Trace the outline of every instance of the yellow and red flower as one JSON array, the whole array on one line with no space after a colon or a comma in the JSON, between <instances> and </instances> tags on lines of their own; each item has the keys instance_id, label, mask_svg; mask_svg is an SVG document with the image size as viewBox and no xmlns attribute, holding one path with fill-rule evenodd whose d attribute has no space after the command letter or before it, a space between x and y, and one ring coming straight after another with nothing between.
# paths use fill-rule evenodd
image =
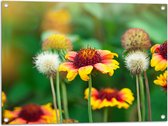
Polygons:
<instances>
[{"instance_id":1,"label":"yellow and red flower","mask_svg":"<svg viewBox=\"0 0 168 126\"><path fill-rule=\"evenodd\" d=\"M162 44L157 44L153 46L152 45L151 51L153 54L152 53L151 66L156 68L154 69L157 71L161 70L162 71L164 71L167 67L167 41L166 41Z\"/></svg>"},{"instance_id":2,"label":"yellow and red flower","mask_svg":"<svg viewBox=\"0 0 168 126\"><path fill-rule=\"evenodd\" d=\"M104 107L112 107L116 106L118 108L123 108L127 109L132 103L134 101L134 97L132 91L130 89L126 88L124 88L121 90L120 91L115 89L109 88L105 88L98 91L97 89L93 88L91 90L91 105L93 110L98 109L100 109ZM85 97L83 98L88 99L89 91L89 89L87 88L84 93Z\"/></svg>"},{"instance_id":3,"label":"yellow and red flower","mask_svg":"<svg viewBox=\"0 0 168 126\"><path fill-rule=\"evenodd\" d=\"M79 74L82 80L87 81L89 80L89 76L87 75L91 74L91 73L94 68L103 73L103 74L107 74L108 73L111 77L113 74L115 69L119 68L119 64L116 60L112 59L114 58L114 56L118 57L118 55L107 50L97 50L89 48L85 48L87 49L82 49L78 52L71 51L67 53L65 57L68 61L65 62L60 65L59 70L60 71L65 71L67 72L67 76L66 76L69 81L71 81Z\"/></svg>"},{"instance_id":4,"label":"yellow and red flower","mask_svg":"<svg viewBox=\"0 0 168 126\"><path fill-rule=\"evenodd\" d=\"M154 80L154 82L157 86L158 85L162 87L166 90L167 90L167 71L163 72L165 73L159 75L159 77L158 75L156 80Z\"/></svg>"},{"instance_id":5,"label":"yellow and red flower","mask_svg":"<svg viewBox=\"0 0 168 126\"><path fill-rule=\"evenodd\" d=\"M48 103L48 104L40 106L35 104L28 104L22 107L18 107L14 108L14 110L12 111L8 110L4 110L4 115L3 113L4 119L10 120L9 121L5 123L12 124L46 124L59 122L58 121L57 117L56 119L56 114L54 109L52 108L50 103Z\"/></svg>"},{"instance_id":6,"label":"yellow and red flower","mask_svg":"<svg viewBox=\"0 0 168 126\"><path fill-rule=\"evenodd\" d=\"M4 92L2 90L2 108L6 102L6 96Z\"/></svg>"}]
</instances>

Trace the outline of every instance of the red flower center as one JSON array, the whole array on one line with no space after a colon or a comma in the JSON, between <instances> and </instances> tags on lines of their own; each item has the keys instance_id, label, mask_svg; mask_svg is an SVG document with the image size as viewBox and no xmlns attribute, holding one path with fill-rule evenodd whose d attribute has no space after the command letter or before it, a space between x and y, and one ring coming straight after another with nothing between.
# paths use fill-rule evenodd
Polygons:
<instances>
[{"instance_id":1,"label":"red flower center","mask_svg":"<svg viewBox=\"0 0 168 126\"><path fill-rule=\"evenodd\" d=\"M104 89L100 90L98 95L97 98L102 100L107 99L109 102L110 100L111 102L112 98L116 98L118 101L122 102L123 100L121 96L122 95L120 95L118 90L114 90L109 88Z\"/></svg>"},{"instance_id":2,"label":"red flower center","mask_svg":"<svg viewBox=\"0 0 168 126\"><path fill-rule=\"evenodd\" d=\"M35 104L29 104L24 106L23 106L19 114L19 118L20 117L27 121L27 122L31 122L36 121L44 114L40 106L39 106Z\"/></svg>"},{"instance_id":3,"label":"red flower center","mask_svg":"<svg viewBox=\"0 0 168 126\"><path fill-rule=\"evenodd\" d=\"M160 49L159 47L156 51L157 52L161 55L163 55L161 56L165 59L167 59L167 41L164 42L164 43L160 45Z\"/></svg>"},{"instance_id":4,"label":"red flower center","mask_svg":"<svg viewBox=\"0 0 168 126\"><path fill-rule=\"evenodd\" d=\"M97 51L95 49L87 48L88 49L83 49L79 51L77 55L75 57L74 61L74 65L78 68L89 65L93 65L97 63L101 62L101 57Z\"/></svg>"}]
</instances>

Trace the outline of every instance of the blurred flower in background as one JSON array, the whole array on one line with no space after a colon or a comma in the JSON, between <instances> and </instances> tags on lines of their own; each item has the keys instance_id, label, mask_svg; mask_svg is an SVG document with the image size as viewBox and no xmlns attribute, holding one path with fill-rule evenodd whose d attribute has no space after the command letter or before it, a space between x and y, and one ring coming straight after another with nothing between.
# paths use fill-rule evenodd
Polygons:
<instances>
[{"instance_id":1,"label":"blurred flower in background","mask_svg":"<svg viewBox=\"0 0 168 126\"><path fill-rule=\"evenodd\" d=\"M2 74L3 72L2 77L3 84L8 85L12 85L15 80L17 80L18 76L19 76L18 71L19 71L19 67L22 61L21 61L23 54L21 50L17 48L6 45L6 47L5 45L2 49Z\"/></svg>"},{"instance_id":2,"label":"blurred flower in background","mask_svg":"<svg viewBox=\"0 0 168 126\"><path fill-rule=\"evenodd\" d=\"M100 109L106 107L115 107L115 106L120 109L120 108L124 108L126 109L133 103L134 99L134 98L133 94L131 90L127 88L124 88L120 90L118 90L110 88L106 88L99 90L98 90L94 88L92 88L91 93L91 103L92 109ZM87 88L84 93L85 97L83 98L88 99L88 96L89 92L88 88Z\"/></svg>"},{"instance_id":3,"label":"blurred flower in background","mask_svg":"<svg viewBox=\"0 0 168 126\"><path fill-rule=\"evenodd\" d=\"M48 30L56 31L60 33L62 33L66 34L70 32L71 30L70 23L71 19L71 15L70 15L69 11L68 11L65 9L62 9L58 10L50 10L45 13L43 22L42 23L42 30L45 31L50 31Z\"/></svg>"},{"instance_id":4,"label":"blurred flower in background","mask_svg":"<svg viewBox=\"0 0 168 126\"><path fill-rule=\"evenodd\" d=\"M27 104L22 107L15 107L13 111L8 110L4 110L4 115L3 113L4 118L8 119L8 122L5 123L10 124L48 124L55 123L60 119L56 119L56 116L55 111L52 107L50 103L49 103L45 105L40 105L42 106L35 104Z\"/></svg>"},{"instance_id":5,"label":"blurred flower in background","mask_svg":"<svg viewBox=\"0 0 168 126\"><path fill-rule=\"evenodd\" d=\"M51 49L62 50L60 49L65 50L72 50L72 45L70 39L68 39L65 35L61 34L53 34L50 36L43 42L42 47L43 50L47 50Z\"/></svg>"}]
</instances>

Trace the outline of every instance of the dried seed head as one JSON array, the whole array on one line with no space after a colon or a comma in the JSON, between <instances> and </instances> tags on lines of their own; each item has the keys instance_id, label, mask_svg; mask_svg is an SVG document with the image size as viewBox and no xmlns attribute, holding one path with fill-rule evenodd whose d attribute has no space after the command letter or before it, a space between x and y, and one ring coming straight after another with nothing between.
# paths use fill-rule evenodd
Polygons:
<instances>
[{"instance_id":1,"label":"dried seed head","mask_svg":"<svg viewBox=\"0 0 168 126\"><path fill-rule=\"evenodd\" d=\"M131 50L144 49L148 49L151 45L150 39L147 33L143 30L139 28L130 28L132 29L128 29L123 35L121 40L122 44L123 47L127 50Z\"/></svg>"},{"instance_id":2,"label":"dried seed head","mask_svg":"<svg viewBox=\"0 0 168 126\"><path fill-rule=\"evenodd\" d=\"M125 61L127 69L130 70L131 73L134 74L139 74L143 72L144 71L146 71L149 65L149 60L148 56L145 52L139 51L133 51L129 53L128 53L126 57L125 56Z\"/></svg>"}]
</instances>

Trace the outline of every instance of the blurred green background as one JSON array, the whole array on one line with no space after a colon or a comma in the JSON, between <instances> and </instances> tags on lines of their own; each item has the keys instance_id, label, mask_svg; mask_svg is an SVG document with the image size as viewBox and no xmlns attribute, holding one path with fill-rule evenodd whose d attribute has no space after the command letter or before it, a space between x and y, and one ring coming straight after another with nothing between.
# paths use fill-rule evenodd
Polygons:
<instances>
[{"instance_id":1,"label":"blurred green background","mask_svg":"<svg viewBox=\"0 0 168 126\"><path fill-rule=\"evenodd\" d=\"M161 6L165 6L167 5L143 4L123 4L101 3L102 4L94 3L64 3L42 2L2 2L2 90L6 93L7 99L6 108L11 110L15 107L30 103L45 104L52 101L52 97L49 80L43 75L38 72L34 66L33 61L34 56L41 51L42 40L44 40L47 35L53 32L58 32L66 34L72 41L75 50L78 50L84 47L90 46L95 48L106 49L119 54L118 60L120 64L120 69L117 69L112 77L98 73L93 76L93 86L98 89L106 87L121 89L125 87L129 88L134 92L134 96L136 97L135 84L135 79L125 67L122 55L124 50L121 45L121 36L127 29L135 27L144 29L149 34L152 44L159 43L163 43L167 38L167 7L165 10L161 10ZM87 88L87 84L78 77L73 82L67 82L68 100L70 117L79 121L80 122L88 122L87 109L87 101L83 98L84 96L83 91ZM167 94L161 87L154 85L153 81L160 72L155 72L153 68L150 67L146 74L148 74L151 94L152 116L153 121L162 121L167 119L161 119L161 115L163 114L167 115ZM109 108L109 122L137 121L136 100L135 100L128 110L123 109ZM93 118L95 122L102 122L103 110L95 110L93 113ZM9 7L3 7L7 3ZM149 54L151 58L150 51Z\"/></svg>"}]
</instances>

